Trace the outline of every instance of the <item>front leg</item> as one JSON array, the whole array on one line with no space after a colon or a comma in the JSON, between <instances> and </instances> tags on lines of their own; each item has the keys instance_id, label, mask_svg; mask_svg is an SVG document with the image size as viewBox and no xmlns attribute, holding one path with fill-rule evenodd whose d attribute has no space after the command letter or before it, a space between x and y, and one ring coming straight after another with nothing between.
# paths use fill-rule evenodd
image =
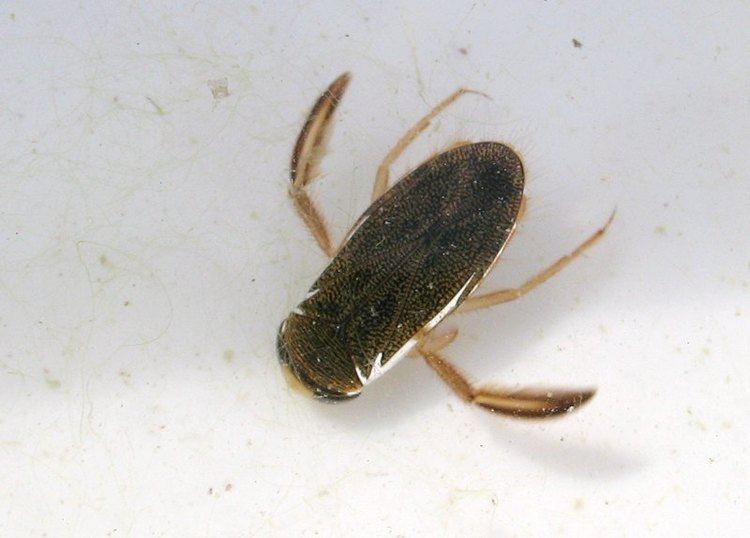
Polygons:
<instances>
[{"instance_id":1,"label":"front leg","mask_svg":"<svg viewBox=\"0 0 750 538\"><path fill-rule=\"evenodd\" d=\"M330 132L329 125L336 108L351 78L349 73L344 73L336 79L318 99L311 111L299 135L292 155L290 173L291 185L289 192L296 210L312 234L323 252L329 257L333 256L333 249L327 227L321 215L304 189L317 177L319 164L324 152L327 139Z\"/></svg>"},{"instance_id":2,"label":"front leg","mask_svg":"<svg viewBox=\"0 0 750 538\"><path fill-rule=\"evenodd\" d=\"M431 122L435 117L452 104L463 95L470 93L477 94L489 98L486 94L478 91L463 88L459 88L437 105L408 130L387 154L378 168L377 173L376 180L373 187L372 198L373 202L379 198L388 190L389 184L390 167L395 161L416 138L421 133L428 128ZM463 145L462 142L457 145Z\"/></svg>"}]
</instances>

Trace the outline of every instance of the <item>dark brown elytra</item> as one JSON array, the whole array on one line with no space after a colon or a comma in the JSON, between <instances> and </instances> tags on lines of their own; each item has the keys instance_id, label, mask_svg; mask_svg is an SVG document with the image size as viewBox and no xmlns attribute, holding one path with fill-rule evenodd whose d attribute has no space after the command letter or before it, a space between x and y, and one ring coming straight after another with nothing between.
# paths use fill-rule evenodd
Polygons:
<instances>
[{"instance_id":1,"label":"dark brown elytra","mask_svg":"<svg viewBox=\"0 0 750 538\"><path fill-rule=\"evenodd\" d=\"M603 235L610 221L574 251L517 288L477 296L471 295L498 259L524 209L524 169L520 157L509 146L496 142L460 143L420 165L388 189L389 166L436 115L465 93L479 93L461 89L449 96L407 132L386 157L378 172L371 205L362 215L339 248L333 250L325 223L304 189L315 178L332 115L351 78L347 73L338 78L316 102L299 136L292 157L290 194L297 210L325 254L333 258L304 299L280 326L277 342L281 364L311 393L325 399L344 399L359 395L363 387L407 354L421 355L449 386L466 401L512 416L545 417L572 410L592 397L594 390L476 388L453 366L437 354L455 338L457 331L435 338L431 334L436 326L459 307L464 311L490 306L520 297L555 274Z\"/></svg>"}]
</instances>

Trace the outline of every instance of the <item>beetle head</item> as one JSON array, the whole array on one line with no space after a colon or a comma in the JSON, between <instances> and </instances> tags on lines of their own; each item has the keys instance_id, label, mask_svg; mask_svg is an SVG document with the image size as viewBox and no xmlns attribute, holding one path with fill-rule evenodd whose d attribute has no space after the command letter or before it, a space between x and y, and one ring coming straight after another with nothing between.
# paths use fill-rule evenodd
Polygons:
<instances>
[{"instance_id":1,"label":"beetle head","mask_svg":"<svg viewBox=\"0 0 750 538\"><path fill-rule=\"evenodd\" d=\"M325 324L313 326L308 317L292 314L282 323L278 333L277 344L279 360L282 365L285 376L291 387L324 400L344 400L359 396L363 386L357 375L352 362L335 344L324 345L321 341L331 341L325 338Z\"/></svg>"}]
</instances>

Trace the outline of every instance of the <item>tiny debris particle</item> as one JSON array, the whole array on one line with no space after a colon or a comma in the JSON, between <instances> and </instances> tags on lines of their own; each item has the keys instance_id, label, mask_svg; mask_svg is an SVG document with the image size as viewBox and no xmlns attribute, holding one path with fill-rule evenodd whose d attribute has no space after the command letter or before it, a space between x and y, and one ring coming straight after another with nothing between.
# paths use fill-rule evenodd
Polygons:
<instances>
[{"instance_id":1,"label":"tiny debris particle","mask_svg":"<svg viewBox=\"0 0 750 538\"><path fill-rule=\"evenodd\" d=\"M224 78L208 80L207 83L211 91L213 98L217 100L228 97L229 96L228 85L228 80L225 76Z\"/></svg>"},{"instance_id":2,"label":"tiny debris particle","mask_svg":"<svg viewBox=\"0 0 750 538\"><path fill-rule=\"evenodd\" d=\"M59 389L61 387L61 383L59 380L47 377L46 376L45 380L48 387L53 390Z\"/></svg>"},{"instance_id":3,"label":"tiny debris particle","mask_svg":"<svg viewBox=\"0 0 750 538\"><path fill-rule=\"evenodd\" d=\"M582 46L582 42L581 42L575 38L573 38L572 41L572 43L575 48L581 48Z\"/></svg>"},{"instance_id":4,"label":"tiny debris particle","mask_svg":"<svg viewBox=\"0 0 750 538\"><path fill-rule=\"evenodd\" d=\"M209 489L208 487L208 491L207 494L209 495L213 495L213 489L211 486Z\"/></svg>"},{"instance_id":5,"label":"tiny debris particle","mask_svg":"<svg viewBox=\"0 0 750 538\"><path fill-rule=\"evenodd\" d=\"M664 235L666 234L666 227L662 225L661 225L654 227L654 232L655 234Z\"/></svg>"},{"instance_id":6,"label":"tiny debris particle","mask_svg":"<svg viewBox=\"0 0 750 538\"><path fill-rule=\"evenodd\" d=\"M148 96L146 96L146 100L155 108L156 113L160 116L164 116L166 113L165 111L155 100Z\"/></svg>"},{"instance_id":7,"label":"tiny debris particle","mask_svg":"<svg viewBox=\"0 0 750 538\"><path fill-rule=\"evenodd\" d=\"M467 55L468 54L468 50L466 47L462 47L458 49L459 53L463 55Z\"/></svg>"},{"instance_id":8,"label":"tiny debris particle","mask_svg":"<svg viewBox=\"0 0 750 538\"><path fill-rule=\"evenodd\" d=\"M234 352L232 349L228 349L224 351L223 356L224 360L227 362L231 362L234 358Z\"/></svg>"},{"instance_id":9,"label":"tiny debris particle","mask_svg":"<svg viewBox=\"0 0 750 538\"><path fill-rule=\"evenodd\" d=\"M49 369L44 368L43 372L44 372L45 381L49 389L59 389L62 383L58 380L51 377Z\"/></svg>"},{"instance_id":10,"label":"tiny debris particle","mask_svg":"<svg viewBox=\"0 0 750 538\"><path fill-rule=\"evenodd\" d=\"M233 486L231 483L227 483L225 486L225 491L229 492L230 491L232 490Z\"/></svg>"}]
</instances>

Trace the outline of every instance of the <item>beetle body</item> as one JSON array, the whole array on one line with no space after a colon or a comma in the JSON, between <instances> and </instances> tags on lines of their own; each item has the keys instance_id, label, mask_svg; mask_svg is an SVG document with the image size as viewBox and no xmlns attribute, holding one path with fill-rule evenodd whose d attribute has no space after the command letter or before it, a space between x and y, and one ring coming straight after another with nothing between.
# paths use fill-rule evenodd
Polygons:
<instances>
[{"instance_id":1,"label":"beetle body","mask_svg":"<svg viewBox=\"0 0 750 538\"><path fill-rule=\"evenodd\" d=\"M277 337L278 355L290 382L325 400L341 400L353 397L407 353L418 354L461 399L494 412L515 417L542 418L568 413L593 397L594 389L511 388L494 385L476 386L438 353L457 337L457 329L434 338L430 335L438 324L459 307L462 312L485 308L518 299L555 275L602 237L614 216L575 249L517 287L477 294L473 293L499 257L524 210L524 170L520 157L508 146L498 142L460 143L422 164L389 188L390 166L435 117L464 94L483 94L462 87L441 101L407 131L388 152L378 168L372 192L372 205L364 212L340 247L334 249L325 221L305 189L317 176L331 119L352 77L346 72L331 83L312 108L295 144L291 159L289 195L296 211L330 263L302 301L281 325Z\"/></svg>"},{"instance_id":2,"label":"beetle body","mask_svg":"<svg viewBox=\"0 0 750 538\"><path fill-rule=\"evenodd\" d=\"M364 386L393 365L472 293L497 260L514 229L523 198L524 170L519 156L506 145L494 141L463 145L437 155L402 178L370 206L354 226L347 240L309 291L306 298L281 325L277 341L280 360L314 394L322 398L341 399L357 396Z\"/></svg>"}]
</instances>

